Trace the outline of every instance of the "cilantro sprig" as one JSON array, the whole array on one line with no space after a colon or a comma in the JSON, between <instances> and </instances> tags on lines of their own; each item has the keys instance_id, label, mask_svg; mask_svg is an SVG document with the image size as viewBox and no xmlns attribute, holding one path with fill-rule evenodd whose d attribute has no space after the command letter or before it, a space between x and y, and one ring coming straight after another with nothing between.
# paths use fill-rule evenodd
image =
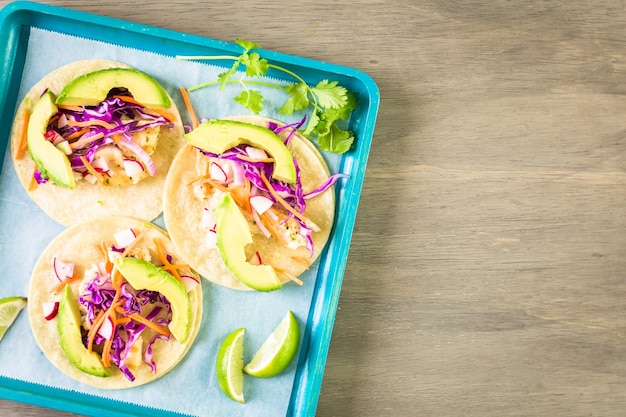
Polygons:
<instances>
[{"instance_id":1,"label":"cilantro sprig","mask_svg":"<svg viewBox=\"0 0 626 417\"><path fill-rule=\"evenodd\" d=\"M284 67L271 63L254 50L261 48L257 43L237 38L236 43L244 49L239 56L231 55L201 56L178 56L177 59L196 60L232 60L233 64L229 69L218 75L217 80L210 81L188 88L189 92L212 86L219 85L221 91L230 83L238 83L243 89L233 100L257 115L263 110L264 100L262 93L253 86L270 87L284 91L288 97L278 110L281 115L289 116L298 111L311 109L311 114L302 132L305 136L316 141L322 150L340 154L349 150L355 139L353 132L340 127L340 121L348 120L352 111L358 107L358 101L355 95L337 82L325 79L312 86L297 74ZM296 80L286 85L255 79L265 76L271 68L284 73ZM244 71L239 70L243 65Z\"/></svg>"}]
</instances>

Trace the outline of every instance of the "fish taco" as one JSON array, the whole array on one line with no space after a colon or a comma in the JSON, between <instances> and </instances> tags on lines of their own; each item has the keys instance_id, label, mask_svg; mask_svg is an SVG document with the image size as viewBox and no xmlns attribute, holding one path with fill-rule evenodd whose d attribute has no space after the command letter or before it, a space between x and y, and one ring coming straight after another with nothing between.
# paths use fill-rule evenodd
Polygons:
<instances>
[{"instance_id":1,"label":"fish taco","mask_svg":"<svg viewBox=\"0 0 626 417\"><path fill-rule=\"evenodd\" d=\"M192 267L210 281L233 289L269 291L278 289L287 282L292 281L302 284L299 276L308 269L319 256L328 241L333 223L335 208L334 184L341 175L331 175L323 157L313 144L296 130L301 123L288 125L260 116L240 116L227 119L206 121L184 137L188 143L175 157L166 181L163 212L165 223L174 244Z\"/></svg>"},{"instance_id":2,"label":"fish taco","mask_svg":"<svg viewBox=\"0 0 626 417\"><path fill-rule=\"evenodd\" d=\"M17 109L11 133L11 155L18 178L34 202L51 217L66 226L110 215L130 216L150 221L160 215L162 208L162 191L167 171L174 155L184 143L182 124L177 106L163 86L150 75L122 63L108 60L82 60L61 67L48 74L31 88Z\"/></svg>"},{"instance_id":3,"label":"fish taco","mask_svg":"<svg viewBox=\"0 0 626 417\"><path fill-rule=\"evenodd\" d=\"M145 384L163 376L181 361L192 345L200 327L203 308L201 279L179 256L165 232L152 224L126 217L109 217L71 226L54 239L43 252L34 267L29 287L28 316L34 337L41 350L53 365L77 381L103 389L123 389Z\"/></svg>"}]
</instances>

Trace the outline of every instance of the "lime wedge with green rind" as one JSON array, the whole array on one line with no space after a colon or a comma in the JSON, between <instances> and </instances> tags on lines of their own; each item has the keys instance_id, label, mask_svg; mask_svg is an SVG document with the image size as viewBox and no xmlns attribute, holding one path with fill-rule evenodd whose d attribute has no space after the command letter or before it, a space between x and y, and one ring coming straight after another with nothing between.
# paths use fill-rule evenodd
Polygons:
<instances>
[{"instance_id":1,"label":"lime wedge with green rind","mask_svg":"<svg viewBox=\"0 0 626 417\"><path fill-rule=\"evenodd\" d=\"M216 372L218 384L224 393L230 398L241 403L245 403L243 392L243 344L245 328L240 328L228 334L222 342L218 351L216 363Z\"/></svg>"},{"instance_id":2,"label":"lime wedge with green rind","mask_svg":"<svg viewBox=\"0 0 626 417\"><path fill-rule=\"evenodd\" d=\"M19 296L15 296L11 297L7 297L0 299L0 339L1 341L4 335L15 320L19 314L25 307L27 303L27 298Z\"/></svg>"},{"instance_id":3,"label":"lime wedge with green rind","mask_svg":"<svg viewBox=\"0 0 626 417\"><path fill-rule=\"evenodd\" d=\"M242 369L246 374L261 378L268 378L280 374L290 365L298 350L300 339L300 331L298 323L292 312L288 312L281 322L262 344L255 354L250 362Z\"/></svg>"}]
</instances>

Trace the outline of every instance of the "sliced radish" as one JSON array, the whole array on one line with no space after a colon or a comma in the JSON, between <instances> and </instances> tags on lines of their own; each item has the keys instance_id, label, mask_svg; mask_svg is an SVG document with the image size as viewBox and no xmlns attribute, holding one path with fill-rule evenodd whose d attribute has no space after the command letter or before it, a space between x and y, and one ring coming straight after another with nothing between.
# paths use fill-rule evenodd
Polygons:
<instances>
[{"instance_id":1,"label":"sliced radish","mask_svg":"<svg viewBox=\"0 0 626 417\"><path fill-rule=\"evenodd\" d=\"M59 306L59 302L58 301L56 302L46 302L42 305L44 317L47 320L52 320L57 315Z\"/></svg>"},{"instance_id":2,"label":"sliced radish","mask_svg":"<svg viewBox=\"0 0 626 417\"><path fill-rule=\"evenodd\" d=\"M95 176L90 173L86 173L85 177L83 178L91 184L95 184L98 180Z\"/></svg>"},{"instance_id":3,"label":"sliced radish","mask_svg":"<svg viewBox=\"0 0 626 417\"><path fill-rule=\"evenodd\" d=\"M226 171L222 168L222 166L215 162L210 163L209 171L210 177L214 180L223 183L225 183L228 179Z\"/></svg>"},{"instance_id":4,"label":"sliced radish","mask_svg":"<svg viewBox=\"0 0 626 417\"><path fill-rule=\"evenodd\" d=\"M267 211L273 205L273 201L269 198L265 196L261 195L254 195L256 196L251 196L249 200L252 207L255 211L261 215Z\"/></svg>"},{"instance_id":5,"label":"sliced radish","mask_svg":"<svg viewBox=\"0 0 626 417\"><path fill-rule=\"evenodd\" d=\"M112 340L114 331L114 325L113 320L111 316L107 316L98 330L98 334L108 340Z\"/></svg>"},{"instance_id":6,"label":"sliced radish","mask_svg":"<svg viewBox=\"0 0 626 417\"><path fill-rule=\"evenodd\" d=\"M260 253L257 251L248 262L253 265L262 265L262 259Z\"/></svg>"},{"instance_id":7,"label":"sliced radish","mask_svg":"<svg viewBox=\"0 0 626 417\"><path fill-rule=\"evenodd\" d=\"M101 157L97 157L91 163L94 168L99 172L107 172L111 169L110 168L106 160L107 159L105 159Z\"/></svg>"},{"instance_id":8,"label":"sliced radish","mask_svg":"<svg viewBox=\"0 0 626 417\"><path fill-rule=\"evenodd\" d=\"M115 233L114 237L118 247L122 248L127 246L135 240L136 236L135 232L132 228L128 228Z\"/></svg>"},{"instance_id":9,"label":"sliced radish","mask_svg":"<svg viewBox=\"0 0 626 417\"><path fill-rule=\"evenodd\" d=\"M185 275L181 275L181 278L184 285L187 291L188 292L192 290L194 288L200 283L198 279L196 277Z\"/></svg>"},{"instance_id":10,"label":"sliced radish","mask_svg":"<svg viewBox=\"0 0 626 417\"><path fill-rule=\"evenodd\" d=\"M137 157L143 164L146 168L147 172L152 176L156 175L157 168L154 162L151 158L149 154L138 144L131 140L124 139L117 142L117 147L124 148L134 153Z\"/></svg>"},{"instance_id":11,"label":"sliced radish","mask_svg":"<svg viewBox=\"0 0 626 417\"><path fill-rule=\"evenodd\" d=\"M216 218L215 213L211 210L207 208L204 208L202 213L201 222L201 227L211 230L215 230L216 224Z\"/></svg>"},{"instance_id":12,"label":"sliced radish","mask_svg":"<svg viewBox=\"0 0 626 417\"><path fill-rule=\"evenodd\" d=\"M207 247L213 249L217 248L217 237L216 232L215 230L211 230L207 232L206 241Z\"/></svg>"},{"instance_id":13,"label":"sliced radish","mask_svg":"<svg viewBox=\"0 0 626 417\"><path fill-rule=\"evenodd\" d=\"M142 164L138 161L133 159L129 159L125 158L123 161L123 165L127 176L132 177L137 175L143 172L144 168Z\"/></svg>"},{"instance_id":14,"label":"sliced radish","mask_svg":"<svg viewBox=\"0 0 626 417\"><path fill-rule=\"evenodd\" d=\"M266 152L262 149L253 147L252 146L248 146L245 150L248 156L253 159L256 160L263 160L268 158L268 156Z\"/></svg>"},{"instance_id":15,"label":"sliced radish","mask_svg":"<svg viewBox=\"0 0 626 417\"><path fill-rule=\"evenodd\" d=\"M55 257L53 260L53 266L55 274L58 280L62 281L73 276L74 272L74 263L65 262Z\"/></svg>"}]
</instances>

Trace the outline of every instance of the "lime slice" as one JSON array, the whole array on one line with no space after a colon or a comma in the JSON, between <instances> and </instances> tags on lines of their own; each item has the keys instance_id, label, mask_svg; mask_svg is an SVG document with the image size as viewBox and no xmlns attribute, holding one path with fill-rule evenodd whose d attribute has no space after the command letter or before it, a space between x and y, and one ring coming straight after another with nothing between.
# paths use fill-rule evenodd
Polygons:
<instances>
[{"instance_id":1,"label":"lime slice","mask_svg":"<svg viewBox=\"0 0 626 417\"><path fill-rule=\"evenodd\" d=\"M8 329L10 327L27 303L27 299L25 297L16 296L12 297L8 297L0 299L0 341Z\"/></svg>"},{"instance_id":2,"label":"lime slice","mask_svg":"<svg viewBox=\"0 0 626 417\"><path fill-rule=\"evenodd\" d=\"M246 328L239 328L228 335L221 344L217 355L216 366L217 381L223 392L230 398L244 404L243 385L243 339Z\"/></svg>"},{"instance_id":3,"label":"lime slice","mask_svg":"<svg viewBox=\"0 0 626 417\"><path fill-rule=\"evenodd\" d=\"M287 315L263 343L250 362L244 368L245 373L256 377L265 378L274 376L280 373L286 369L292 361L298 349L300 338L300 331L298 323L292 312L288 311Z\"/></svg>"}]
</instances>

